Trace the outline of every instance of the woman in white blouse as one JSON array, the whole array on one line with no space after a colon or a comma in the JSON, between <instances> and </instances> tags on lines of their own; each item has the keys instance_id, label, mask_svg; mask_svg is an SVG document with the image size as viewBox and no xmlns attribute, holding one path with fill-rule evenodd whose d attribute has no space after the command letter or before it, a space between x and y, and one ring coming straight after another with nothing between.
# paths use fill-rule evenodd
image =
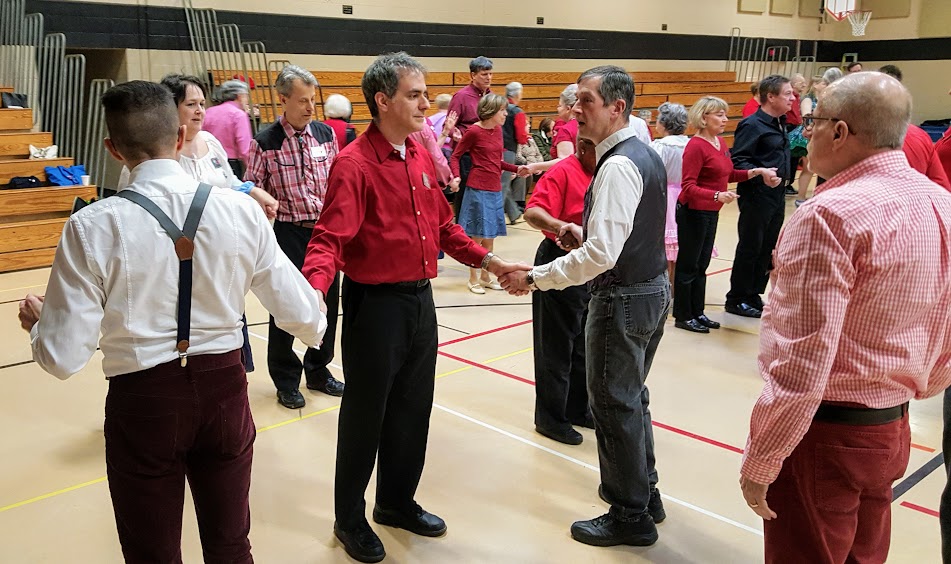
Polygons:
<instances>
[{"instance_id":1,"label":"woman in white blouse","mask_svg":"<svg viewBox=\"0 0 951 564\"><path fill-rule=\"evenodd\" d=\"M667 174L667 196L668 200L665 231L665 245L668 264L668 272L672 285L678 250L677 227L675 217L676 205L681 189L683 154L689 138L685 134L688 114L686 108L680 104L665 102L659 106L655 129L657 139L651 142L650 146L658 153L664 163Z\"/></svg>"},{"instance_id":2,"label":"woman in white blouse","mask_svg":"<svg viewBox=\"0 0 951 564\"><path fill-rule=\"evenodd\" d=\"M185 140L179 155L179 163L188 174L197 180L219 188L232 189L246 193L258 202L269 219L273 219L276 215L278 203L270 194L248 182L243 182L235 176L229 164L227 155L221 143L210 133L202 130L205 114L205 91L204 86L197 77L173 74L163 78L161 83L171 91L178 107L180 125L185 126ZM118 190L124 189L128 184L130 172L124 167L119 180Z\"/></svg>"}]
</instances>

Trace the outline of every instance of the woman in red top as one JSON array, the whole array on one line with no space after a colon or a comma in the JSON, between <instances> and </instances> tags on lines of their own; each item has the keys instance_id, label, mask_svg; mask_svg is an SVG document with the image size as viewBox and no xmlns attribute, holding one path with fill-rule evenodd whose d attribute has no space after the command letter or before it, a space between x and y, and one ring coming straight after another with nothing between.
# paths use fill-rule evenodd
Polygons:
<instances>
[{"instance_id":1,"label":"woman in red top","mask_svg":"<svg viewBox=\"0 0 951 564\"><path fill-rule=\"evenodd\" d=\"M458 222L475 242L488 250L493 251L495 237L506 235L506 229L501 188L501 170L517 173L520 168L503 160L502 126L507 116L507 100L501 96L487 93L479 102L477 110L480 121L468 128L454 149L450 165L456 185L460 172L460 158L468 152L472 161L460 210ZM485 286L495 290L503 290L498 281L491 281L487 272L479 268L470 268L468 287L471 292L485 295Z\"/></svg>"},{"instance_id":2,"label":"woman in red top","mask_svg":"<svg viewBox=\"0 0 951 564\"><path fill-rule=\"evenodd\" d=\"M758 168L749 170L735 170L725 141L720 137L728 121L726 102L720 98L708 96L700 99L689 111L688 124L697 130L697 134L689 140L683 153L682 184L676 215L679 248L675 270L674 313L676 327L699 333L709 333L709 329L717 329L721 325L704 315L706 272L711 258L717 227L719 210L723 205L735 201L739 196L728 190L728 183L741 181L761 175L767 178L767 185L780 180L773 169Z\"/></svg>"}]
</instances>

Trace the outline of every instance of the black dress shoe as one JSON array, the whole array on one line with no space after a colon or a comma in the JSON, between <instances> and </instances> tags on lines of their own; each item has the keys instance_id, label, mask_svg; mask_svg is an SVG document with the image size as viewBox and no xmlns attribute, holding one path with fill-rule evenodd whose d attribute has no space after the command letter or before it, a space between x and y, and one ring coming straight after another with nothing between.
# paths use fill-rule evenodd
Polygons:
<instances>
[{"instance_id":1,"label":"black dress shoe","mask_svg":"<svg viewBox=\"0 0 951 564\"><path fill-rule=\"evenodd\" d=\"M760 310L747 303L739 303L741 304L731 305L729 304L725 306L725 312L744 317L755 318L760 318L762 313Z\"/></svg>"},{"instance_id":2,"label":"black dress shoe","mask_svg":"<svg viewBox=\"0 0 951 564\"><path fill-rule=\"evenodd\" d=\"M663 504L660 492L657 488L652 488L650 491L650 496L647 508L648 512L656 525L662 522L666 519L666 513ZM611 505L611 502L607 500L604 493L603 484L599 484L598 491L599 498L606 503Z\"/></svg>"},{"instance_id":3,"label":"black dress shoe","mask_svg":"<svg viewBox=\"0 0 951 564\"><path fill-rule=\"evenodd\" d=\"M572 428L562 432L551 431L541 427L536 426L535 430L540 434L555 441L570 445L580 445L583 441L583 436L577 431Z\"/></svg>"},{"instance_id":4,"label":"black dress shoe","mask_svg":"<svg viewBox=\"0 0 951 564\"><path fill-rule=\"evenodd\" d=\"M658 539L658 533L654 522L649 513L645 512L630 521L621 521L609 513L591 520L575 522L571 527L571 535L574 540L589 545L606 547L619 545L648 546L653 545Z\"/></svg>"},{"instance_id":5,"label":"black dress shoe","mask_svg":"<svg viewBox=\"0 0 951 564\"><path fill-rule=\"evenodd\" d=\"M701 315L694 319L702 325L710 329L718 329L722 326L720 323L712 320L705 315L701 314Z\"/></svg>"},{"instance_id":6,"label":"black dress shoe","mask_svg":"<svg viewBox=\"0 0 951 564\"><path fill-rule=\"evenodd\" d=\"M295 390L286 391L278 390L277 393L277 398L280 404L285 407L291 409L299 409L305 406L305 400L300 391L295 389Z\"/></svg>"},{"instance_id":7,"label":"black dress shoe","mask_svg":"<svg viewBox=\"0 0 951 564\"><path fill-rule=\"evenodd\" d=\"M306 386L308 389L324 393L331 396L338 397L343 396L345 384L328 374L323 382L315 383L308 382Z\"/></svg>"},{"instance_id":8,"label":"black dress shoe","mask_svg":"<svg viewBox=\"0 0 951 564\"><path fill-rule=\"evenodd\" d=\"M343 546L347 554L359 562L374 563L382 561L385 557L384 547L380 539L370 527L364 518L360 524L349 530L344 530L334 523L334 534Z\"/></svg>"},{"instance_id":9,"label":"black dress shoe","mask_svg":"<svg viewBox=\"0 0 951 564\"><path fill-rule=\"evenodd\" d=\"M748 302L751 306L762 311L764 309L765 305L760 295L756 294L751 297Z\"/></svg>"},{"instance_id":10,"label":"black dress shoe","mask_svg":"<svg viewBox=\"0 0 951 564\"><path fill-rule=\"evenodd\" d=\"M693 332L700 333L709 333L709 329L705 326L695 319L691 319L686 321L681 321L679 320L675 321L675 327Z\"/></svg>"},{"instance_id":11,"label":"black dress shoe","mask_svg":"<svg viewBox=\"0 0 951 564\"><path fill-rule=\"evenodd\" d=\"M572 425L575 426L582 427L594 430L595 428L595 423L593 417L589 416L583 419L575 419L571 420Z\"/></svg>"},{"instance_id":12,"label":"black dress shoe","mask_svg":"<svg viewBox=\"0 0 951 564\"><path fill-rule=\"evenodd\" d=\"M447 530L446 522L437 516L426 511L417 504L412 509L405 511L388 510L376 505L373 511L373 519L377 524L404 529L418 535L430 537L438 537L444 535Z\"/></svg>"}]
</instances>

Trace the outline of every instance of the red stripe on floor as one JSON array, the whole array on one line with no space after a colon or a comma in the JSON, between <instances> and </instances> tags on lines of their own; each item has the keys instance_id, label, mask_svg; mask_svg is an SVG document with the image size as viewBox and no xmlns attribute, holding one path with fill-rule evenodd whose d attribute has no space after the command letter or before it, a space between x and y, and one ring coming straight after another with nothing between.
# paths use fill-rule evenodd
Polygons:
<instances>
[{"instance_id":1,"label":"red stripe on floor","mask_svg":"<svg viewBox=\"0 0 951 564\"><path fill-rule=\"evenodd\" d=\"M722 273L731 271L733 267L731 267L708 273L707 272L707 276L710 276Z\"/></svg>"},{"instance_id":2,"label":"red stripe on floor","mask_svg":"<svg viewBox=\"0 0 951 564\"><path fill-rule=\"evenodd\" d=\"M460 357L442 351L438 351L439 354L451 359L503 376L534 386L535 382L531 380L520 377L482 364Z\"/></svg>"},{"instance_id":3,"label":"red stripe on floor","mask_svg":"<svg viewBox=\"0 0 951 564\"><path fill-rule=\"evenodd\" d=\"M919 444L911 443L911 447L920 450L930 453L933 453L937 451L933 448L927 447Z\"/></svg>"},{"instance_id":4,"label":"red stripe on floor","mask_svg":"<svg viewBox=\"0 0 951 564\"><path fill-rule=\"evenodd\" d=\"M482 332L469 335L442 343L438 345L440 347L465 341L490 334L532 323L531 319L524 321L500 327Z\"/></svg>"},{"instance_id":5,"label":"red stripe on floor","mask_svg":"<svg viewBox=\"0 0 951 564\"><path fill-rule=\"evenodd\" d=\"M939 517L940 516L939 512L906 501L902 501L900 505L913 510L935 517Z\"/></svg>"}]
</instances>

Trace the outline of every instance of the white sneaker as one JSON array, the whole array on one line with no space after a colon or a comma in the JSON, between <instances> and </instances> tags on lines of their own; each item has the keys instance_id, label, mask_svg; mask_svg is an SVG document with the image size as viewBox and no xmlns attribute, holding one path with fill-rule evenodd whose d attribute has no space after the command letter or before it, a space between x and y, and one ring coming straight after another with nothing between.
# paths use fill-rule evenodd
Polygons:
<instances>
[{"instance_id":1,"label":"white sneaker","mask_svg":"<svg viewBox=\"0 0 951 564\"><path fill-rule=\"evenodd\" d=\"M503 290L503 288L498 281L493 281L491 282L483 285L493 290Z\"/></svg>"},{"instance_id":2,"label":"white sneaker","mask_svg":"<svg viewBox=\"0 0 951 564\"><path fill-rule=\"evenodd\" d=\"M795 207L797 208L799 207L806 202L806 200L802 200L796 199L795 202Z\"/></svg>"},{"instance_id":3,"label":"white sneaker","mask_svg":"<svg viewBox=\"0 0 951 564\"><path fill-rule=\"evenodd\" d=\"M467 288L468 286L469 291L475 294L484 294L486 293L484 289L481 284L477 283L473 284L474 283L467 283Z\"/></svg>"}]
</instances>

